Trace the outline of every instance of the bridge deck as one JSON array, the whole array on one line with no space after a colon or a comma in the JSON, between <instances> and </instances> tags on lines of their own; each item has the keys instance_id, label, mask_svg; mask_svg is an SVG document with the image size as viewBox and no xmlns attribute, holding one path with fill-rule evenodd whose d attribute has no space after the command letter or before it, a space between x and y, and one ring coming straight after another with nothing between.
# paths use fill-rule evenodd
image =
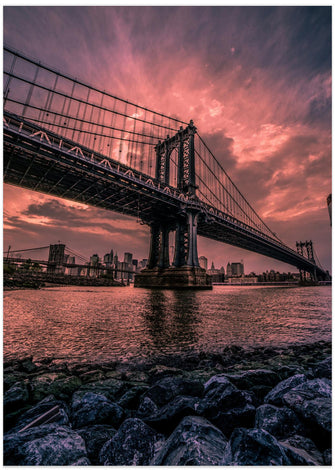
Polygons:
<instances>
[{"instance_id":1,"label":"bridge deck","mask_svg":"<svg viewBox=\"0 0 335 470\"><path fill-rule=\"evenodd\" d=\"M24 121L19 117L5 113L4 130L4 181L8 183L44 193L136 217L147 224L158 216L173 220L190 202L178 189L161 184L142 173L98 154L93 155L89 149L85 148L30 123ZM326 273L312 262L285 245L236 219L200 201L198 206L203 215L199 220L198 231L199 235L233 245L271 257L310 272L316 271L317 275L325 276Z\"/></svg>"}]
</instances>

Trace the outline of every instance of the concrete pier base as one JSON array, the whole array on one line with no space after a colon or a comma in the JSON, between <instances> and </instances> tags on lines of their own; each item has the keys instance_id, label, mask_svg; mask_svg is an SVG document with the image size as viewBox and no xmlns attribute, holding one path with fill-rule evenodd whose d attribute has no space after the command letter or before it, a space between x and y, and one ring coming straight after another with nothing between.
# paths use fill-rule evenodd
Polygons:
<instances>
[{"instance_id":1,"label":"concrete pier base","mask_svg":"<svg viewBox=\"0 0 335 470\"><path fill-rule=\"evenodd\" d=\"M177 267L161 268L157 267L150 269L145 269L135 275L134 287L151 288L178 289L212 289L212 284L211 277L207 274L205 270L199 267L184 266L182 267Z\"/></svg>"}]
</instances>

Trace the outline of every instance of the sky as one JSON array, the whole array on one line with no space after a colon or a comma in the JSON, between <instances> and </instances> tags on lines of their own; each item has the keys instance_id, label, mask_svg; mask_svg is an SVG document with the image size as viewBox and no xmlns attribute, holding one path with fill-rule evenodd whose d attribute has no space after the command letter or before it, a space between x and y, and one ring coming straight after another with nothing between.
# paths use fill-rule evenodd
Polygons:
<instances>
[{"instance_id":1,"label":"sky","mask_svg":"<svg viewBox=\"0 0 335 470\"><path fill-rule=\"evenodd\" d=\"M176 115L185 122L193 119L200 134L250 204L282 241L295 249L295 241L312 240L319 260L325 269L331 270L331 230L326 199L331 190L331 7L230 7L226 6L206 7L140 7L132 6L68 7L12 6L4 8L4 43L64 72L120 97L169 115ZM4 184L3 189L4 221L4 250L37 247L60 241L88 257L95 252L102 256L114 248L122 259L124 251L130 251L139 259L148 257L149 229L134 219L110 212ZM293 267L254 253L199 237L198 252L218 267L243 260L246 272L261 272L265 270L296 271Z\"/></svg>"}]
</instances>

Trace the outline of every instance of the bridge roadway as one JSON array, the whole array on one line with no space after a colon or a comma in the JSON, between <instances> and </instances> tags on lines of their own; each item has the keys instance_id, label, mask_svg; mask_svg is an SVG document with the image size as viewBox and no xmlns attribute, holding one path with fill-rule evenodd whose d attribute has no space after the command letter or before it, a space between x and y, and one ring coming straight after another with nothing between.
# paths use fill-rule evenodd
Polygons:
<instances>
[{"instance_id":1,"label":"bridge roadway","mask_svg":"<svg viewBox=\"0 0 335 470\"><path fill-rule=\"evenodd\" d=\"M149 224L163 216L165 220L170 220L172 225L185 211L188 206L200 211L198 222L198 235L236 246L276 259L323 278L327 277L326 272L309 260L275 239L223 212L201 201L191 200L176 188L169 186L114 160L109 159L60 136L24 120L18 116L5 112L3 128L4 132L3 144L4 148L4 182L55 196L98 207L135 217L143 223Z\"/></svg>"}]
</instances>

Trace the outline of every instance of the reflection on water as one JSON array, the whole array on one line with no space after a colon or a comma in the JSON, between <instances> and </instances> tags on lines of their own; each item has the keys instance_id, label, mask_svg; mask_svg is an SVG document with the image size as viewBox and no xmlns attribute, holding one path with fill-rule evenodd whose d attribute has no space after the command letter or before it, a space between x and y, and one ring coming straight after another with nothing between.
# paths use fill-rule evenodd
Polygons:
<instances>
[{"instance_id":1,"label":"reflection on water","mask_svg":"<svg viewBox=\"0 0 335 470\"><path fill-rule=\"evenodd\" d=\"M75 287L53 288L36 291L17 291L4 293L4 359L33 355L35 359L46 357L54 357L68 361L93 361L124 360L178 352L202 350L216 352L227 345L236 344L244 346L279 345L330 340L331 318L331 287L294 288L215 286L213 291L167 291L128 288L95 288Z\"/></svg>"},{"instance_id":2,"label":"reflection on water","mask_svg":"<svg viewBox=\"0 0 335 470\"><path fill-rule=\"evenodd\" d=\"M199 304L196 297L196 292L192 291L168 291L152 290L148 295L145 301L142 315L149 335L155 348L165 350L167 353L169 345L177 345L180 349L189 344L195 344L197 341L197 326L199 322Z\"/></svg>"}]
</instances>

